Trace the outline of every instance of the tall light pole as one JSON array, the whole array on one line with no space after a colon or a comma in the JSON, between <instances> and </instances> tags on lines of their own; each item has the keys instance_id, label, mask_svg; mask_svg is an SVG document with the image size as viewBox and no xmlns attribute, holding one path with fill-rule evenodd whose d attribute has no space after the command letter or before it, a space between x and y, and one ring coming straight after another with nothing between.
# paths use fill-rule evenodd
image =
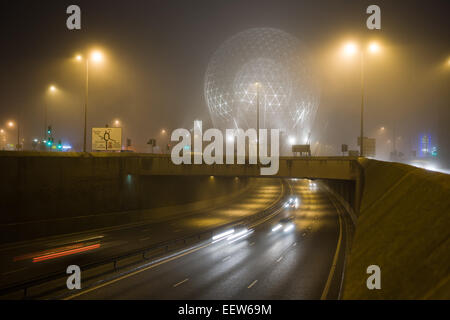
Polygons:
<instances>
[{"instance_id":1,"label":"tall light pole","mask_svg":"<svg viewBox=\"0 0 450 320\"><path fill-rule=\"evenodd\" d=\"M44 133L43 140L46 140L47 132L47 125L48 107L48 103L45 103L44 108ZM54 94L55 94L57 90L56 86L52 85L51 84L48 88L48 92L53 95Z\"/></svg>"},{"instance_id":2,"label":"tall light pole","mask_svg":"<svg viewBox=\"0 0 450 320\"><path fill-rule=\"evenodd\" d=\"M16 122L17 130L17 138L16 151L18 151L20 146L20 132L19 121ZM14 123L13 121L9 121L7 124L7 125L9 128L13 128L14 127Z\"/></svg>"},{"instance_id":3,"label":"tall light pole","mask_svg":"<svg viewBox=\"0 0 450 320\"><path fill-rule=\"evenodd\" d=\"M98 62L102 61L103 57L102 53L99 51L93 51L90 56L90 57L87 55L84 60L85 60L85 95L84 116L84 120L83 143L83 152L86 152L87 138L87 117L88 105L89 83L89 61L91 58L94 62ZM77 61L82 61L83 59L82 55L77 55L76 58Z\"/></svg>"},{"instance_id":4,"label":"tall light pole","mask_svg":"<svg viewBox=\"0 0 450 320\"><path fill-rule=\"evenodd\" d=\"M6 142L5 132L4 129L0 129L0 136L1 140L0 142L1 150L4 150Z\"/></svg>"},{"instance_id":5,"label":"tall light pole","mask_svg":"<svg viewBox=\"0 0 450 320\"><path fill-rule=\"evenodd\" d=\"M257 140L257 147L256 151L257 151L256 159L258 159L259 155L259 113L260 109L259 96L259 89L260 85L257 81L255 84L256 88L256 122Z\"/></svg>"},{"instance_id":6,"label":"tall light pole","mask_svg":"<svg viewBox=\"0 0 450 320\"><path fill-rule=\"evenodd\" d=\"M361 91L360 124L360 156L363 157L364 135L364 96L365 92L364 73L365 50L359 49L355 43L347 43L343 49L344 55L351 56L355 54L359 51L360 57L360 73ZM370 53L374 54L380 52L380 46L375 42L371 42L367 48Z\"/></svg>"},{"instance_id":7,"label":"tall light pole","mask_svg":"<svg viewBox=\"0 0 450 320\"><path fill-rule=\"evenodd\" d=\"M364 87L364 52L362 49L360 53L361 73L361 97L360 126L360 157L364 156L363 152L364 138Z\"/></svg>"},{"instance_id":8,"label":"tall light pole","mask_svg":"<svg viewBox=\"0 0 450 320\"><path fill-rule=\"evenodd\" d=\"M86 58L86 64L85 62L86 67L86 71L85 88L85 98L84 117L84 126L83 145L83 151L85 154L86 150L87 130L87 117L88 99L89 71L89 60L90 59Z\"/></svg>"}]
</instances>

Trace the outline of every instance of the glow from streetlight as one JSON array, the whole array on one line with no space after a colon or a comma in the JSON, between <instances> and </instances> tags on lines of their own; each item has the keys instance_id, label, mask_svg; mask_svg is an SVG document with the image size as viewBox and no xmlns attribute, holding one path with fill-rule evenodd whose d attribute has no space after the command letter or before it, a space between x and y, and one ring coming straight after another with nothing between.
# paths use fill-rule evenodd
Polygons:
<instances>
[{"instance_id":1,"label":"glow from streetlight","mask_svg":"<svg viewBox=\"0 0 450 320\"><path fill-rule=\"evenodd\" d=\"M120 124L120 120L116 119L114 122L115 127L116 126L119 126Z\"/></svg>"},{"instance_id":2,"label":"glow from streetlight","mask_svg":"<svg viewBox=\"0 0 450 320\"><path fill-rule=\"evenodd\" d=\"M381 49L378 43L374 42L371 42L368 47L369 52L372 53L378 53Z\"/></svg>"},{"instance_id":3,"label":"glow from streetlight","mask_svg":"<svg viewBox=\"0 0 450 320\"><path fill-rule=\"evenodd\" d=\"M56 88L54 85L50 85L49 87L49 91L52 93L56 92L57 89Z\"/></svg>"},{"instance_id":4,"label":"glow from streetlight","mask_svg":"<svg viewBox=\"0 0 450 320\"><path fill-rule=\"evenodd\" d=\"M295 137L291 136L288 138L288 141L290 145L294 145L296 142L296 141Z\"/></svg>"},{"instance_id":5,"label":"glow from streetlight","mask_svg":"<svg viewBox=\"0 0 450 320\"><path fill-rule=\"evenodd\" d=\"M358 49L357 45L355 43L351 42L349 42L344 45L342 50L344 55L348 56L352 56L357 53Z\"/></svg>"},{"instance_id":6,"label":"glow from streetlight","mask_svg":"<svg viewBox=\"0 0 450 320\"><path fill-rule=\"evenodd\" d=\"M103 54L99 51L93 51L91 55L91 59L95 62L102 62L103 60Z\"/></svg>"},{"instance_id":7,"label":"glow from streetlight","mask_svg":"<svg viewBox=\"0 0 450 320\"><path fill-rule=\"evenodd\" d=\"M161 131L161 134L165 134L166 132L165 128L164 130L163 128Z\"/></svg>"},{"instance_id":8,"label":"glow from streetlight","mask_svg":"<svg viewBox=\"0 0 450 320\"><path fill-rule=\"evenodd\" d=\"M83 59L82 55L76 55L75 59L78 61L82 61Z\"/></svg>"},{"instance_id":9,"label":"glow from streetlight","mask_svg":"<svg viewBox=\"0 0 450 320\"><path fill-rule=\"evenodd\" d=\"M7 126L11 128L14 127L14 122L10 121L9 121L7 125L9 125Z\"/></svg>"},{"instance_id":10,"label":"glow from streetlight","mask_svg":"<svg viewBox=\"0 0 450 320\"><path fill-rule=\"evenodd\" d=\"M0 129L0 133L2 133L3 135L4 131L3 129L2 129Z\"/></svg>"}]
</instances>

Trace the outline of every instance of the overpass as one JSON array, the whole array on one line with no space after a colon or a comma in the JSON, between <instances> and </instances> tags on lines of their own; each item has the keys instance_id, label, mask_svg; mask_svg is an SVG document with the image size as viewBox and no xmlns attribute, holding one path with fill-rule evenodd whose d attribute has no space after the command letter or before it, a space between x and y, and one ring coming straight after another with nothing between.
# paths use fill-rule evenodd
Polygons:
<instances>
[{"instance_id":1,"label":"overpass","mask_svg":"<svg viewBox=\"0 0 450 320\"><path fill-rule=\"evenodd\" d=\"M125 191L124 184L130 186L129 176L208 176L237 177L260 177L261 164L249 164L248 157L244 164L186 164L174 165L169 154L119 153L106 153L102 152L92 153L58 152L10 152L0 151L0 170L5 179L5 194L11 191L11 186L19 184L26 184L21 189L28 187L35 184L38 189L50 179L49 184L57 190L54 186L58 184L59 188L71 185L78 185L108 179L117 183L117 189ZM321 179L332 189L342 196L348 202L356 213L359 209L363 179L362 169L357 157L280 157L278 173L269 177ZM25 180L21 180L25 177L29 178Z\"/></svg>"},{"instance_id":2,"label":"overpass","mask_svg":"<svg viewBox=\"0 0 450 320\"><path fill-rule=\"evenodd\" d=\"M126 171L131 174L152 175L191 175L236 176L260 176L260 164L248 164L248 157L245 164L215 164L211 165L203 164L183 164L177 165L173 164L169 155L134 154L125 156L126 162ZM288 177L299 178L322 179L357 180L360 174L360 166L356 157L280 157L279 162L279 172L272 177ZM98 154L92 153L93 158Z\"/></svg>"},{"instance_id":3,"label":"overpass","mask_svg":"<svg viewBox=\"0 0 450 320\"><path fill-rule=\"evenodd\" d=\"M277 174L263 177L297 178L320 179L336 194L343 198L349 205L346 210L358 212L360 206L363 184L363 171L357 157L279 157L279 169ZM140 175L192 175L254 177L261 176L260 172L261 164L249 164L248 157L244 164L216 164L210 165L204 164L185 164L175 165L171 160L170 155L160 155L137 154L125 156L124 170L129 174ZM95 158L98 154L92 154Z\"/></svg>"}]
</instances>

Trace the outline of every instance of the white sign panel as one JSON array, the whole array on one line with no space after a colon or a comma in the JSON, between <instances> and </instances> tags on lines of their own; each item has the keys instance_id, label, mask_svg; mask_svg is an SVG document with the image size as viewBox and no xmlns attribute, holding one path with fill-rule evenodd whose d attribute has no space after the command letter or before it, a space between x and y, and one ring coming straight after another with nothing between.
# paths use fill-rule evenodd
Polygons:
<instances>
[{"instance_id":1,"label":"white sign panel","mask_svg":"<svg viewBox=\"0 0 450 320\"><path fill-rule=\"evenodd\" d=\"M122 147L122 128L117 128L92 128L92 151L120 151Z\"/></svg>"}]
</instances>

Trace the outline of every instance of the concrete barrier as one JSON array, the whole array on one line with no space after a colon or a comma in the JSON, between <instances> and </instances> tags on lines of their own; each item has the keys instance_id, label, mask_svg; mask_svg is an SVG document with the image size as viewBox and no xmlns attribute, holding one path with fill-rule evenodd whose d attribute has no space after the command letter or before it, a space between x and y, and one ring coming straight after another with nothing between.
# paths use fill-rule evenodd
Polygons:
<instances>
[{"instance_id":1,"label":"concrete barrier","mask_svg":"<svg viewBox=\"0 0 450 320\"><path fill-rule=\"evenodd\" d=\"M402 164L364 159L360 161L364 174L364 186L361 207L359 211L355 235L347 261L343 292L343 299L450 299L450 175L425 170ZM369 290L366 285L367 278L371 275L365 272L370 265L378 265L381 270L381 289Z\"/></svg>"},{"instance_id":2,"label":"concrete barrier","mask_svg":"<svg viewBox=\"0 0 450 320\"><path fill-rule=\"evenodd\" d=\"M99 154L94 156L89 154L69 153L11 152L0 152L0 239L2 243L33 239L46 236L83 231L88 229L109 227L122 224L137 223L147 219L155 219L188 211L199 210L225 202L245 191L249 184L249 178L217 177L212 180L209 176L142 176L128 173L126 168L131 157Z\"/></svg>"}]
</instances>

